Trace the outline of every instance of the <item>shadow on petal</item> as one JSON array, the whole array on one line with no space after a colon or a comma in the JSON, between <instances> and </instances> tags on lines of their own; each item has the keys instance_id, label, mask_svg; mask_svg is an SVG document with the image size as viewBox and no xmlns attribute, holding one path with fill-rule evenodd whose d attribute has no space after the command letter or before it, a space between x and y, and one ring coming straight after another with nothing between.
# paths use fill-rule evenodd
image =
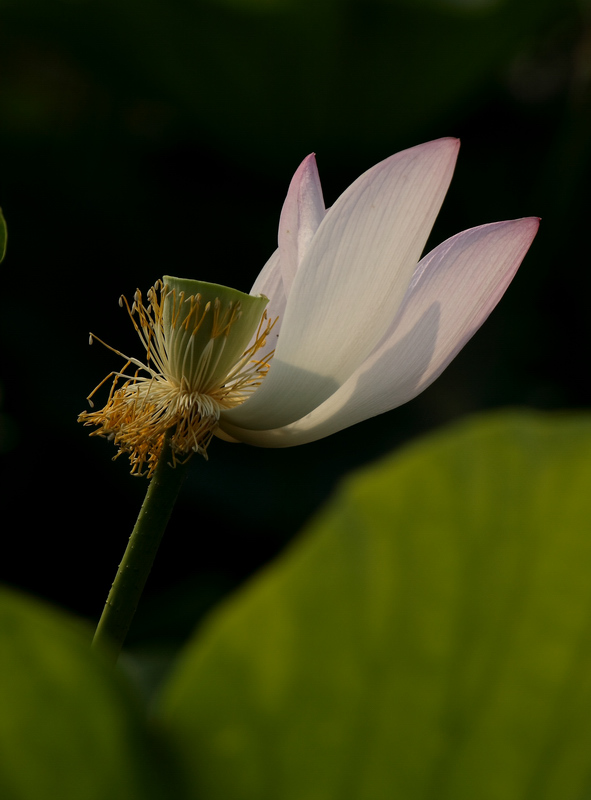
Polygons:
<instances>
[{"instance_id":1,"label":"shadow on petal","mask_svg":"<svg viewBox=\"0 0 591 800\"><path fill-rule=\"evenodd\" d=\"M254 445L266 447L289 447L317 440L403 403L411 396L415 396L423 389L423 379L431 364L436 350L441 314L440 303L434 302L406 333L396 329L405 323L404 315L400 312L397 322L393 323L386 341L376 349L361 371L357 373L342 386L334 391L328 399L302 419L284 427L267 430L247 430L231 423L231 414L223 418L223 430L235 439ZM391 344L395 330L399 337Z\"/></svg>"},{"instance_id":2,"label":"shadow on petal","mask_svg":"<svg viewBox=\"0 0 591 800\"><path fill-rule=\"evenodd\" d=\"M340 386L334 378L292 365L274 357L269 376L251 398L236 408L221 413L220 428L228 434L243 441L251 441L241 434L248 430L256 432L279 428L276 419L287 419L296 420L303 401L312 409L321 404L335 393ZM273 379L272 385L270 379L271 375Z\"/></svg>"},{"instance_id":3,"label":"shadow on petal","mask_svg":"<svg viewBox=\"0 0 591 800\"><path fill-rule=\"evenodd\" d=\"M361 369L330 398L304 420L314 421L316 427L321 415L327 428L327 435L405 403L421 391L424 385L423 378L428 371L436 351L440 326L441 312L440 304L435 301L407 331L400 329L407 323L402 309L383 342L367 360Z\"/></svg>"}]
</instances>

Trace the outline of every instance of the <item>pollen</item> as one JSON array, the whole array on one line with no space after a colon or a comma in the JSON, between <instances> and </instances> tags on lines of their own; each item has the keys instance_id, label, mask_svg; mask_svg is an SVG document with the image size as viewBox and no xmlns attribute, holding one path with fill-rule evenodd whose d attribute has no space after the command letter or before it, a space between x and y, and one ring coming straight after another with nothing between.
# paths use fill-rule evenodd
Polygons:
<instances>
[{"instance_id":1,"label":"pollen","mask_svg":"<svg viewBox=\"0 0 591 800\"><path fill-rule=\"evenodd\" d=\"M170 438L173 464L182 463L196 452L207 458L207 449L217 427L221 412L241 404L256 391L269 371L273 350L263 355L268 335L276 321L269 321L264 309L268 301L264 296L255 297L218 285L166 276L148 291L145 303L140 290L136 291L131 306L125 297L120 298L120 305L125 306L145 351L145 361L126 356L91 334L90 341L95 339L124 359L126 363L121 370L110 373L87 398L92 409L95 395L108 381L112 381L106 404L101 410L84 412L78 418L83 424L97 428L90 434L106 437L118 448L115 458L125 453L129 458L132 474L151 476L158 462L167 434Z\"/></svg>"}]
</instances>

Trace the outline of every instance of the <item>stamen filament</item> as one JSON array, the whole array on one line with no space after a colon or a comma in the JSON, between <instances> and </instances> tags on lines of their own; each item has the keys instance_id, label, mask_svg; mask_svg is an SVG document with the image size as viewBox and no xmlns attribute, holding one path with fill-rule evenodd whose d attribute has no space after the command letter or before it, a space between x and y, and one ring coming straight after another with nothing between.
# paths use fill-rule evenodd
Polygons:
<instances>
[{"instance_id":1,"label":"stamen filament","mask_svg":"<svg viewBox=\"0 0 591 800\"><path fill-rule=\"evenodd\" d=\"M169 430L173 464L186 461L194 451L207 458L207 448L218 425L221 411L241 404L256 390L269 370L272 351L259 360L253 358L264 346L274 323L268 322L265 311L260 315L253 343L231 364L236 345L225 355L235 327L243 317L240 299L224 303L216 296L209 300L199 292L191 296L158 281L148 292L145 306L140 290L135 291L131 306L123 295L119 301L126 309L146 354L146 362L125 355L93 335L104 346L126 360L123 370L111 372L87 397L92 408L94 395L109 379L113 379L106 405L102 410L82 413L79 418L84 424L97 426L92 435L106 436L119 448L115 458L124 453L129 456L132 474L152 476L163 446L165 435ZM132 364L137 368L132 377L125 372ZM251 303L256 299L240 295Z\"/></svg>"}]
</instances>

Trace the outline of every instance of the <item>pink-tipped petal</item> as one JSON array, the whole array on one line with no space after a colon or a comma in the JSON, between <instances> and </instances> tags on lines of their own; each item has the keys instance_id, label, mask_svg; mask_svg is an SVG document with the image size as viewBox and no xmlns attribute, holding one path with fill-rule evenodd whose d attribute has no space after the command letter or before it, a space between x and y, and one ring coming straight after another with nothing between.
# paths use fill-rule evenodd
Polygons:
<instances>
[{"instance_id":1,"label":"pink-tipped petal","mask_svg":"<svg viewBox=\"0 0 591 800\"><path fill-rule=\"evenodd\" d=\"M311 154L304 159L291 181L281 213L278 236L281 270L285 295L289 296L290 290L298 268L316 232L326 213L315 156Z\"/></svg>"},{"instance_id":2,"label":"pink-tipped petal","mask_svg":"<svg viewBox=\"0 0 591 800\"><path fill-rule=\"evenodd\" d=\"M269 375L257 393L241 406L223 414L229 422L248 429L263 430L283 426L300 419L322 403L348 379L380 342L403 299L417 262L451 181L459 144L456 139L441 139L398 153L370 169L349 187L326 214L298 270L289 295L276 352Z\"/></svg>"},{"instance_id":3,"label":"pink-tipped petal","mask_svg":"<svg viewBox=\"0 0 591 800\"><path fill-rule=\"evenodd\" d=\"M280 429L254 432L230 425L226 432L243 441L264 447L286 447L313 441L408 402L431 384L484 322L504 293L537 233L539 221L536 217L480 226L460 233L438 246L419 263L403 304L384 340L343 386L325 402L301 420Z\"/></svg>"}]
</instances>

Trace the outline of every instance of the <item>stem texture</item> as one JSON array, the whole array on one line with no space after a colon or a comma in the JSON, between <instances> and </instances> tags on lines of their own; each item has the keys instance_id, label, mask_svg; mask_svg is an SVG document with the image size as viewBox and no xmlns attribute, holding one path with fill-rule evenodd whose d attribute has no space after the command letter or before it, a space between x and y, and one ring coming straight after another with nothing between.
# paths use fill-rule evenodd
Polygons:
<instances>
[{"instance_id":1,"label":"stem texture","mask_svg":"<svg viewBox=\"0 0 591 800\"><path fill-rule=\"evenodd\" d=\"M152 566L161 540L188 469L188 462L172 468L169 464L172 458L168 437L149 485L149 486L126 550L109 594L93 640L93 647L104 647L116 660L121 650Z\"/></svg>"}]
</instances>

